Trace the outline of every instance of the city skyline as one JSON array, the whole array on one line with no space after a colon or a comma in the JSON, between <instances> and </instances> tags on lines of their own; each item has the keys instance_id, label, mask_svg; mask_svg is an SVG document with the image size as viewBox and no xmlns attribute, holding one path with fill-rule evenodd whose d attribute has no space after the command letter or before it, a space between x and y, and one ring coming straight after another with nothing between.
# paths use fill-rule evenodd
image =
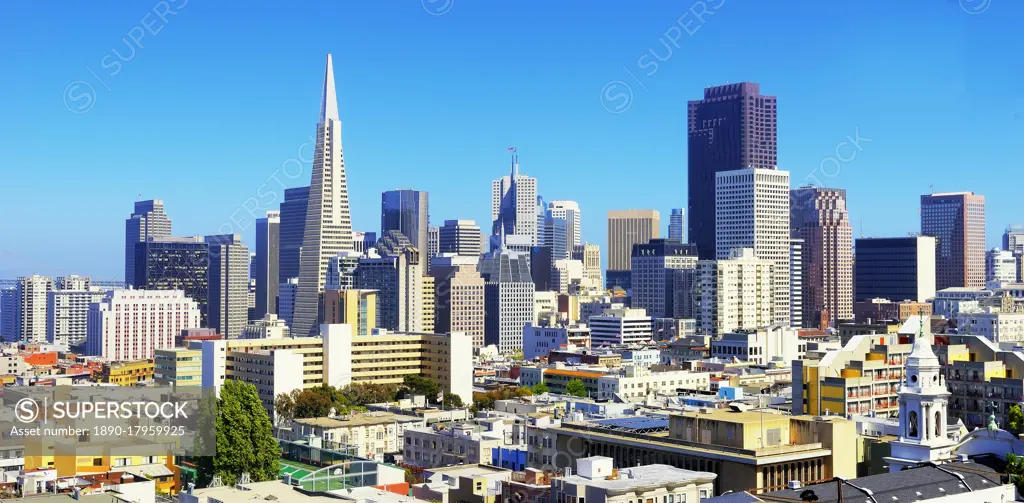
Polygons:
<instances>
[{"instance_id":1,"label":"city skyline","mask_svg":"<svg viewBox=\"0 0 1024 503\"><path fill-rule=\"evenodd\" d=\"M26 121L17 128L4 127L11 142L0 151L12 166L39 164L24 155L34 147L40 119L68 131L67 143L37 169L13 169L13 186L32 186L46 180L56 190L81 185L100 198L87 212L68 214L68 238L83 242L78 254L64 258L54 237L41 233L39 222L58 208L43 208L37 216L0 223L0 235L18 236L0 246L0 277L80 273L108 279L119 279L116 241L121 241L126 207L132 199L162 199L179 236L241 232L245 244L254 249L255 222L246 209L258 190L279 187L270 177L274 172L287 188L308 184L310 151L309 103L319 87L316 74L326 52L335 53L341 108L347 123L354 229L374 231L380 194L395 186L394 169L403 175L401 185L432 193L432 220L469 219L486 224L488 182L505 171L507 146L517 146L523 171L538 179L538 192L547 198L575 200L588 215L605 215L608 209L651 208L667 213L686 193L685 102L699 97L706 86L731 81L758 81L763 93L779 98L779 168L793 172L793 189L811 177L848 192L853 236L899 236L917 230L918 196L930 191L972 191L988 197L986 248L998 246L1003 228L1018 221L1009 187L990 179L960 180L955 174L978 165L994 166L997 174L1013 164L1009 139L1024 126L1016 117L1024 111L1020 97L996 102L984 89L1020 74L1020 68L994 63L995 54L966 48L1004 46L1019 36L999 27L1022 8L1005 2L973 17L954 4L923 10L898 5L884 16L840 6L752 6L731 10L727 4L689 37L684 31L676 56L660 63L652 77L630 64L649 50L665 55L664 32L678 17L677 6L646 6L622 13L623 18L590 28L569 27L594 44L592 30L616 28L610 40L583 56L572 46L583 74L541 86L521 75L543 70L527 57L555 34L546 24L570 15L572 8L551 7L546 21L525 19L539 11L524 9L514 17L541 34L537 45L524 46L512 84L529 92L511 102L543 103L549 114L574 116L572 123L539 124L533 107L486 106L480 118L468 109L508 100L487 92L465 93L466 86L491 86L488 76L471 77L452 89L420 89L390 105L374 87L385 59L386 76L415 75L423 65L442 63L436 55L412 62L396 50L431 51L375 37L384 52L371 60L357 54L354 41L369 35L365 29L291 42L304 47L273 70L259 68L248 55L231 62L217 54L196 57L192 75L211 80L219 93L221 72L275 85L283 104L262 103L245 114L246 122L217 140L204 123L142 136L130 128L140 102L175 125L183 114L214 117L232 115L258 95L234 85L240 99L214 106L192 86L177 93L159 83L182 64L166 54L197 34L196 18L218 21L228 12L188 5L122 67L119 75L106 79L110 92L87 72L134 22L122 15L93 27L81 47L70 48L58 69L36 70L45 85L33 90L13 81L0 85L23 98L10 117ZM732 61L702 61L695 66L689 54L699 47L721 43L766 15L783 28L799 21L795 10L845 20L836 33L818 39L818 48L794 49L773 36L764 41L765 50L779 50L779 61L761 62L755 54ZM507 12L501 7L460 5L441 16L431 16L416 7L400 14L402 25L453 42L468 39L473 21L495 22ZM71 114L58 94L67 83L89 78L98 95L88 113ZM627 110L612 115L602 106L599 90L611 81L627 82L634 96ZM647 177L625 177L615 184L572 184L581 169L593 170L596 181L638 164L661 182L654 189ZM468 123L489 125L480 132L445 121L436 133L423 126L443 102ZM174 175L123 175L139 164L124 156L144 149L161 152L145 172ZM592 217L583 221L583 240L605 246L605 221ZM547 128L582 124L589 121L606 133L583 127L581 139L568 141ZM868 65L887 75L877 83L843 77ZM941 83L938 87L902 91L891 83L912 78ZM280 204L284 189L262 200L256 219ZM8 212L28 204L27 195L17 192L0 204ZM848 162L830 164L837 147L849 137L871 140L841 146ZM358 6L353 11L372 20L388 15L377 6ZM477 50L506 55L509 42L490 42ZM852 49L846 41L864 28L875 34ZM222 147L246 136L252 137L242 154ZM907 33L904 28L911 17L931 23ZM174 152L153 141L172 133ZM396 131L396 110L404 110L410 120ZM456 176L431 180L430 171L451 170ZM24 27L11 25L8 33L33 39ZM397 154L386 145L397 140L409 154ZM815 62L804 70L794 65L804 56ZM927 168L936 175L923 180L913 174ZM39 118L28 119L25 106L39 109ZM954 104L939 111L927 105L938 101ZM291 12L288 19L309 18L310 12ZM16 75L24 63L7 61ZM547 107L551 99L564 101L562 108ZM635 19L645 19L635 27L618 26ZM611 7L599 7L595 15L610 13ZM911 53L919 63L903 65ZM820 174L822 164L836 177ZM639 83L620 68L626 65Z\"/></svg>"}]
</instances>

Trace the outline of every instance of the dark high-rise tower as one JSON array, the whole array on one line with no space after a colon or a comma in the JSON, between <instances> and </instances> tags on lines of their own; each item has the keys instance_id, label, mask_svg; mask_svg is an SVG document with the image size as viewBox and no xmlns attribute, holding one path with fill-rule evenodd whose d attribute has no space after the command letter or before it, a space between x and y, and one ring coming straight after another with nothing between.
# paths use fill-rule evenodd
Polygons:
<instances>
[{"instance_id":1,"label":"dark high-rise tower","mask_svg":"<svg viewBox=\"0 0 1024 503\"><path fill-rule=\"evenodd\" d=\"M254 277L256 281L256 306L254 312L254 319L262 319L266 313L277 314L279 289L280 237L280 211L268 211L265 218L256 219L256 259L254 263Z\"/></svg>"},{"instance_id":2,"label":"dark high-rise tower","mask_svg":"<svg viewBox=\"0 0 1024 503\"><path fill-rule=\"evenodd\" d=\"M297 278L299 274L299 262L306 220L309 194L309 186L284 189L284 199L280 206L279 257L278 281L283 284L290 278Z\"/></svg>"},{"instance_id":3,"label":"dark high-rise tower","mask_svg":"<svg viewBox=\"0 0 1024 503\"><path fill-rule=\"evenodd\" d=\"M936 266L936 290L954 287L985 287L985 197L971 192L955 192L953 193L938 193L921 196L920 218L922 235L935 237L937 241Z\"/></svg>"},{"instance_id":4,"label":"dark high-rise tower","mask_svg":"<svg viewBox=\"0 0 1024 503\"><path fill-rule=\"evenodd\" d=\"M429 221L428 192L405 189L387 191L382 193L381 214L381 235L385 236L390 231L399 231L409 239L414 247L425 256L428 249L428 231Z\"/></svg>"},{"instance_id":5,"label":"dark high-rise tower","mask_svg":"<svg viewBox=\"0 0 1024 503\"><path fill-rule=\"evenodd\" d=\"M777 169L777 120L776 97L760 95L758 83L745 82L705 88L703 99L688 102L688 241L697 245L700 259L715 259L715 185L717 172L751 168Z\"/></svg>"},{"instance_id":6,"label":"dark high-rise tower","mask_svg":"<svg viewBox=\"0 0 1024 503\"><path fill-rule=\"evenodd\" d=\"M126 245L125 260L125 283L131 286L135 281L135 247L136 243L153 239L157 240L171 236L172 228L171 221L164 212L162 200L147 200L134 202L134 211L126 221L125 241Z\"/></svg>"}]
</instances>

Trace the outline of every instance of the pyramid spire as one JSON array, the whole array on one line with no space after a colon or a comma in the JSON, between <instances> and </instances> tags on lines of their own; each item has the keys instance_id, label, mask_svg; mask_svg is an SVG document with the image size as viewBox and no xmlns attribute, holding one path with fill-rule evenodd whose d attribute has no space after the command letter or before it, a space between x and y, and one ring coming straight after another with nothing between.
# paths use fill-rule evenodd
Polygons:
<instances>
[{"instance_id":1,"label":"pyramid spire","mask_svg":"<svg viewBox=\"0 0 1024 503\"><path fill-rule=\"evenodd\" d=\"M327 58L323 89L319 119L319 122L325 122L328 120L339 120L336 94L333 71L332 58L328 53Z\"/></svg>"}]
</instances>

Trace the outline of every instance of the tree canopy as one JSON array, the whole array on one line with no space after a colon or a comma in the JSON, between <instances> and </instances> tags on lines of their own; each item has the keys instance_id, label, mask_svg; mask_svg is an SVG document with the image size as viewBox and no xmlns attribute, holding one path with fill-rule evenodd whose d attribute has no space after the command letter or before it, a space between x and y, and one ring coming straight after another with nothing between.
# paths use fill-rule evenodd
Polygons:
<instances>
[{"instance_id":1,"label":"tree canopy","mask_svg":"<svg viewBox=\"0 0 1024 503\"><path fill-rule=\"evenodd\" d=\"M419 375L405 375L403 382L403 386L413 393L419 395L424 395L429 401L436 401L437 397L440 392L440 388L438 384L432 380Z\"/></svg>"},{"instance_id":2,"label":"tree canopy","mask_svg":"<svg viewBox=\"0 0 1024 503\"><path fill-rule=\"evenodd\" d=\"M1019 404L1013 404L1009 406L1007 413L1008 414L1007 423L1007 430L1017 435L1024 432L1024 414Z\"/></svg>"},{"instance_id":3,"label":"tree canopy","mask_svg":"<svg viewBox=\"0 0 1024 503\"><path fill-rule=\"evenodd\" d=\"M215 476L219 476L225 486L234 486L242 473L247 473L253 482L273 480L279 476L280 448L273 435L270 418L261 401L255 387L251 384L228 379L221 388L215 416L216 455L197 457L198 487L206 487ZM201 427L209 426L209 418L200 417Z\"/></svg>"},{"instance_id":4,"label":"tree canopy","mask_svg":"<svg viewBox=\"0 0 1024 503\"><path fill-rule=\"evenodd\" d=\"M565 387L565 393L569 395L580 397L588 397L588 392L585 385L582 380L578 378L574 378L567 383Z\"/></svg>"},{"instance_id":5,"label":"tree canopy","mask_svg":"<svg viewBox=\"0 0 1024 503\"><path fill-rule=\"evenodd\" d=\"M540 382L529 388L534 395L538 395L549 392L549 389L544 382Z\"/></svg>"}]
</instances>

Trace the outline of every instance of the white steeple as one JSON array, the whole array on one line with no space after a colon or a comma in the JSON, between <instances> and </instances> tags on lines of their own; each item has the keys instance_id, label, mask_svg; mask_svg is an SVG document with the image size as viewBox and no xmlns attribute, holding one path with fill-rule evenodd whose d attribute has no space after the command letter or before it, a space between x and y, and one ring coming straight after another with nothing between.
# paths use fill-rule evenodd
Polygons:
<instances>
[{"instance_id":1,"label":"white steeple","mask_svg":"<svg viewBox=\"0 0 1024 503\"><path fill-rule=\"evenodd\" d=\"M918 315L919 330L906 361L904 384L900 387L899 399L900 435L898 441L891 442L892 456L885 459L890 463L890 471L895 471L927 461L937 462L950 457L954 442L947 437L947 412L949 392L947 388L940 363L932 348L930 334L924 332L925 315Z\"/></svg>"}]
</instances>

